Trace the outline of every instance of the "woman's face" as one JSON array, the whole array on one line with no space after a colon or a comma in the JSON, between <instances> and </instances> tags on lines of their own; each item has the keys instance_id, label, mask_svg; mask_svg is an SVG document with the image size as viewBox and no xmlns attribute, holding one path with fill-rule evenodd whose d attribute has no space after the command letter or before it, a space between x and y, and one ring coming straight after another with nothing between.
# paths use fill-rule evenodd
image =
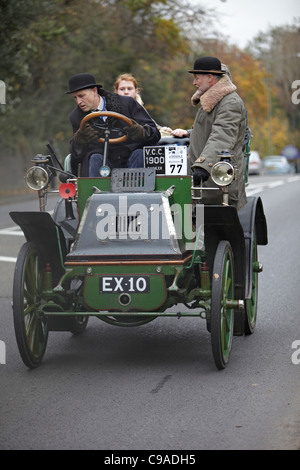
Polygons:
<instances>
[{"instance_id":1,"label":"woman's face","mask_svg":"<svg viewBox=\"0 0 300 470\"><path fill-rule=\"evenodd\" d=\"M136 99L138 93L138 89L136 89L132 81L122 80L121 80L116 91L117 94L124 96L129 96L133 98L134 99Z\"/></svg>"}]
</instances>

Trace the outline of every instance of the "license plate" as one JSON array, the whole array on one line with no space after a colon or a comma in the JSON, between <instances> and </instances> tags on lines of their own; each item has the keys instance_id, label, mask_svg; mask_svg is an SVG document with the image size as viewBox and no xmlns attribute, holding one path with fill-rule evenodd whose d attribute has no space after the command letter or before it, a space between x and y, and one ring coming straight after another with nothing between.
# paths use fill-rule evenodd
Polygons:
<instances>
[{"instance_id":1,"label":"license plate","mask_svg":"<svg viewBox=\"0 0 300 470\"><path fill-rule=\"evenodd\" d=\"M187 146L180 146L174 145L172 146L164 146L148 147L144 147L144 162L145 168L154 168L157 174L177 176L180 175L187 175Z\"/></svg>"},{"instance_id":2,"label":"license plate","mask_svg":"<svg viewBox=\"0 0 300 470\"><path fill-rule=\"evenodd\" d=\"M150 291L150 280L149 276L140 276L137 275L133 276L99 276L99 289L100 293L120 293L124 292L129 293L146 293Z\"/></svg>"}]
</instances>

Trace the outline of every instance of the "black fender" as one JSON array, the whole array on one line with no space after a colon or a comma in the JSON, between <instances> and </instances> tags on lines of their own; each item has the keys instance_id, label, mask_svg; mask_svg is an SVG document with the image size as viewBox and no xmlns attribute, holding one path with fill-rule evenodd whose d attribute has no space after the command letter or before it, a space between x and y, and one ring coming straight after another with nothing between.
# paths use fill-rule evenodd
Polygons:
<instances>
[{"instance_id":1,"label":"black fender","mask_svg":"<svg viewBox=\"0 0 300 470\"><path fill-rule=\"evenodd\" d=\"M48 212L34 212L10 212L10 216L15 223L21 228L27 241L35 242L41 251L45 262L49 262L52 268L54 282L57 283L64 271L64 265L63 265L67 253L66 242L62 229L54 221Z\"/></svg>"},{"instance_id":2,"label":"black fender","mask_svg":"<svg viewBox=\"0 0 300 470\"><path fill-rule=\"evenodd\" d=\"M205 241L208 263L212 271L214 257L219 241L226 240L230 241L234 256L236 287L237 298L244 300L251 298L252 288L253 250L253 246L255 238L258 245L268 245L268 237L267 224L264 212L262 201L260 197L249 197L246 206L238 212L234 206L222 206L206 205L204 209Z\"/></svg>"},{"instance_id":3,"label":"black fender","mask_svg":"<svg viewBox=\"0 0 300 470\"><path fill-rule=\"evenodd\" d=\"M256 235L256 241L258 245L268 245L268 237L267 224L264 212L262 201L260 197L248 197L247 200L248 200L247 204L243 209L239 211L239 217L244 233L246 253L246 287L245 298L250 300L251 296L252 288L253 248L254 241Z\"/></svg>"},{"instance_id":4,"label":"black fender","mask_svg":"<svg viewBox=\"0 0 300 470\"><path fill-rule=\"evenodd\" d=\"M246 206L239 211L239 218L245 234L245 237L249 238L249 237L253 238L254 232L254 228L256 232L257 242L258 245L268 245L268 235L266 218L264 212L263 205L262 201L260 197L248 197Z\"/></svg>"},{"instance_id":5,"label":"black fender","mask_svg":"<svg viewBox=\"0 0 300 470\"><path fill-rule=\"evenodd\" d=\"M207 260L211 275L212 275L213 266L216 250L218 245L221 240L227 240L230 242L233 253L235 274L235 283L236 299L244 299L246 270L245 255L246 252L244 234L236 208L232 206L212 205L205 205L204 211L205 248L207 256Z\"/></svg>"}]
</instances>

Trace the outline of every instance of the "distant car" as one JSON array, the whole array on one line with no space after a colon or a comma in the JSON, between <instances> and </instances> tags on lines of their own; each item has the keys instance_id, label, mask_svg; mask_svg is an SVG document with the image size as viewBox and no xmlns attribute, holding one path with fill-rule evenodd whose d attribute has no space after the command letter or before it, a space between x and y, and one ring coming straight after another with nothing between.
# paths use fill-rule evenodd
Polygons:
<instances>
[{"instance_id":1,"label":"distant car","mask_svg":"<svg viewBox=\"0 0 300 470\"><path fill-rule=\"evenodd\" d=\"M251 175L260 175L263 169L263 164L258 152L256 151L251 151L250 158L249 156L249 161L248 174Z\"/></svg>"},{"instance_id":2,"label":"distant car","mask_svg":"<svg viewBox=\"0 0 300 470\"><path fill-rule=\"evenodd\" d=\"M282 156L269 156L264 158L264 166L267 174L272 174L276 175L283 174L290 174L295 173L295 170L286 157Z\"/></svg>"}]
</instances>

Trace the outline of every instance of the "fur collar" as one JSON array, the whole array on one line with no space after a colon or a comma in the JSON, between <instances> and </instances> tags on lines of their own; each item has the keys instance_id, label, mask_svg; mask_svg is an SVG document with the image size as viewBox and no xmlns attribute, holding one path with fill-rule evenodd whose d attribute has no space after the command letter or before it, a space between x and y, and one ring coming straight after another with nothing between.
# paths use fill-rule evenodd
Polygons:
<instances>
[{"instance_id":1,"label":"fur collar","mask_svg":"<svg viewBox=\"0 0 300 470\"><path fill-rule=\"evenodd\" d=\"M203 109L207 112L211 112L218 103L227 95L233 92L237 89L235 85L231 82L230 78L225 74L219 81L205 92L200 98L200 102Z\"/></svg>"}]
</instances>

